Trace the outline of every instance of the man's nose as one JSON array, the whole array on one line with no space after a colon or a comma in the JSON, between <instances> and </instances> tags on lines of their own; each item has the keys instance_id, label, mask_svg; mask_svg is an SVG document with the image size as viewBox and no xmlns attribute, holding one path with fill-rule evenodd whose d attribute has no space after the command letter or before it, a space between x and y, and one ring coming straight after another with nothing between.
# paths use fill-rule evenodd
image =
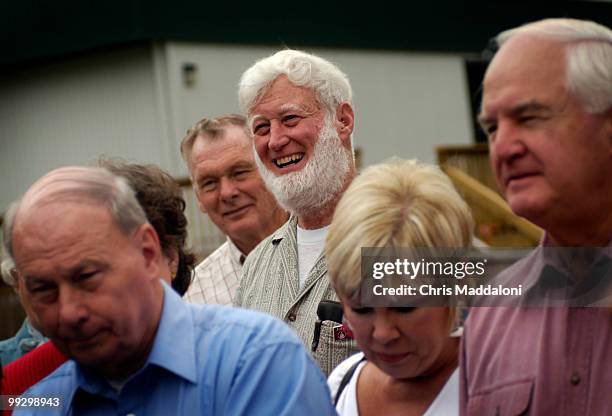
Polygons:
<instances>
[{"instance_id":1,"label":"man's nose","mask_svg":"<svg viewBox=\"0 0 612 416\"><path fill-rule=\"evenodd\" d=\"M74 328L79 326L79 325L87 320L89 314L88 309L83 301L82 295L79 290L71 288L59 288L59 314L58 318L60 325L69 328Z\"/></svg>"},{"instance_id":2,"label":"man's nose","mask_svg":"<svg viewBox=\"0 0 612 416\"><path fill-rule=\"evenodd\" d=\"M237 185L233 179L227 177L223 177L220 181L220 198L225 201L230 200L236 198L239 194L239 190Z\"/></svg>"},{"instance_id":3,"label":"man's nose","mask_svg":"<svg viewBox=\"0 0 612 416\"><path fill-rule=\"evenodd\" d=\"M490 144L490 150L493 158L496 160L501 162L510 161L515 158L519 157L525 153L526 149L523 139L523 134L521 129L513 122L508 120L504 120L499 122L494 140Z\"/></svg>"},{"instance_id":4,"label":"man's nose","mask_svg":"<svg viewBox=\"0 0 612 416\"><path fill-rule=\"evenodd\" d=\"M268 148L273 151L280 151L283 147L289 143L289 138L287 134L287 128L280 123L281 122L272 121L270 127L270 137L268 143Z\"/></svg>"}]
</instances>

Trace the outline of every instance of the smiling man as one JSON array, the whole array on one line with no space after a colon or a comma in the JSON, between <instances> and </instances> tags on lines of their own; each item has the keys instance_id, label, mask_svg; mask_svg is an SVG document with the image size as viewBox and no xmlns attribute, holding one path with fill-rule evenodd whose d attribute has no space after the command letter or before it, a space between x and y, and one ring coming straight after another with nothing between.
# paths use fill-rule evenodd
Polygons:
<instances>
[{"instance_id":1,"label":"smiling man","mask_svg":"<svg viewBox=\"0 0 612 416\"><path fill-rule=\"evenodd\" d=\"M323 322L319 338L313 343L318 304L323 300L338 300L329 282L323 251L326 234L336 206L342 194L355 176L352 140L354 117L352 105L352 91L346 75L331 63L317 56L294 50L284 50L257 62L243 74L239 87L239 101L248 118L248 126L253 135L256 161L263 179L282 207L292 214L289 222L262 242L247 260L238 292L236 304L243 307L260 310L281 318L296 331L305 344L314 348L314 355L324 372L328 373L352 351L355 343L342 337L335 327L342 324L329 321Z\"/></svg>"},{"instance_id":2,"label":"smiling man","mask_svg":"<svg viewBox=\"0 0 612 416\"><path fill-rule=\"evenodd\" d=\"M203 119L188 131L181 145L181 153L187 165L200 208L227 237L227 241L198 265L195 270L194 278L185 296L189 302L211 304L231 304L238 286L244 260L257 244L287 221L288 214L279 207L273 196L266 188L258 172L253 153L252 141L247 132L245 118L238 115L229 115L211 119Z\"/></svg>"},{"instance_id":3,"label":"smiling man","mask_svg":"<svg viewBox=\"0 0 612 416\"><path fill-rule=\"evenodd\" d=\"M499 186L513 211L542 227L547 232L539 248L500 274L499 279L524 284L527 289L559 285L569 293L581 294L586 299L597 299L606 294L581 291L590 276L594 283L606 285L605 272L610 276L612 247L612 30L592 22L569 19L546 19L501 33L496 39L500 47L485 74L480 122L489 139L491 164ZM535 307L473 308L466 323L462 355L462 414L600 415L612 413L612 402L608 393L612 390L612 315L608 308L584 307ZM597 256L576 256L587 247L598 247Z\"/></svg>"},{"instance_id":4,"label":"smiling man","mask_svg":"<svg viewBox=\"0 0 612 416\"><path fill-rule=\"evenodd\" d=\"M6 251L14 259L18 278L23 280L22 301L38 327L70 360L24 394L32 398L49 397L61 400L61 409L42 407L25 408L15 414L48 414L51 409L62 415L103 415L126 414L161 415L227 415L334 414L323 376L294 333L281 322L263 314L215 305L191 305L186 303L162 280L163 260L158 237L126 181L101 168L68 167L53 171L36 182L7 213L3 237Z\"/></svg>"}]
</instances>

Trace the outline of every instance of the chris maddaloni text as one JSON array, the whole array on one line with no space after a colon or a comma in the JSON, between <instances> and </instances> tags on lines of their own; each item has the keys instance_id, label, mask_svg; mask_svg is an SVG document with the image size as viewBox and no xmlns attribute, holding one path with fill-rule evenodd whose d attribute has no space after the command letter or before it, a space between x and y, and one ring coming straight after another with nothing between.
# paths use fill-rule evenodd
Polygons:
<instances>
[{"instance_id":1,"label":"chris maddaloni text","mask_svg":"<svg viewBox=\"0 0 612 416\"><path fill-rule=\"evenodd\" d=\"M448 296L456 295L473 296L522 296L522 285L515 287L505 287L501 285L483 285L475 287L471 287L466 285L441 286L427 285L416 286L412 285L400 285L396 287L385 287L382 285L374 285L372 289L375 296Z\"/></svg>"}]
</instances>

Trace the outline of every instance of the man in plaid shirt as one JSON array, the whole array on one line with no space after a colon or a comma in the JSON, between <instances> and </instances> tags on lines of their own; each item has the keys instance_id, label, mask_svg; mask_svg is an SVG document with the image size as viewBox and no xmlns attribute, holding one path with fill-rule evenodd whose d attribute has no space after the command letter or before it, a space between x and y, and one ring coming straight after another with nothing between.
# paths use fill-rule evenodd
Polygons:
<instances>
[{"instance_id":1,"label":"man in plaid shirt","mask_svg":"<svg viewBox=\"0 0 612 416\"><path fill-rule=\"evenodd\" d=\"M288 214L278 206L274 197L266 188L255 165L251 139L245 129L246 125L244 117L237 115L227 115L221 117L201 120L188 131L181 144L181 153L187 164L200 209L227 235L227 241L205 259L196 267L194 279L185 295L186 300L194 303L221 304L231 305L239 282L245 258L258 243L282 225L288 218Z\"/></svg>"}]
</instances>

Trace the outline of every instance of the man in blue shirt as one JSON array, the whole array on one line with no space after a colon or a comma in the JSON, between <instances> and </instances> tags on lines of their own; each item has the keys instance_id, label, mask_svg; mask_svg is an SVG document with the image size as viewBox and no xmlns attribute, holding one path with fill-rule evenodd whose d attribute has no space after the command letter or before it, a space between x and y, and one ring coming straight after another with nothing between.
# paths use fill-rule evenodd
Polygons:
<instances>
[{"instance_id":1,"label":"man in blue shirt","mask_svg":"<svg viewBox=\"0 0 612 416\"><path fill-rule=\"evenodd\" d=\"M28 407L19 409L16 414L48 414L51 409L61 414L90 415L128 414L159 415L199 414L214 415L319 415L334 414L324 378L295 335L279 321L260 314L217 306L196 306L186 304L159 278L170 272L163 260L157 236L126 182L102 168L69 167L53 171L36 182L6 216L4 239L7 251L13 258L24 285L23 298L42 330L62 352L73 359L26 393L24 397L48 399L25 401Z\"/></svg>"}]
</instances>

